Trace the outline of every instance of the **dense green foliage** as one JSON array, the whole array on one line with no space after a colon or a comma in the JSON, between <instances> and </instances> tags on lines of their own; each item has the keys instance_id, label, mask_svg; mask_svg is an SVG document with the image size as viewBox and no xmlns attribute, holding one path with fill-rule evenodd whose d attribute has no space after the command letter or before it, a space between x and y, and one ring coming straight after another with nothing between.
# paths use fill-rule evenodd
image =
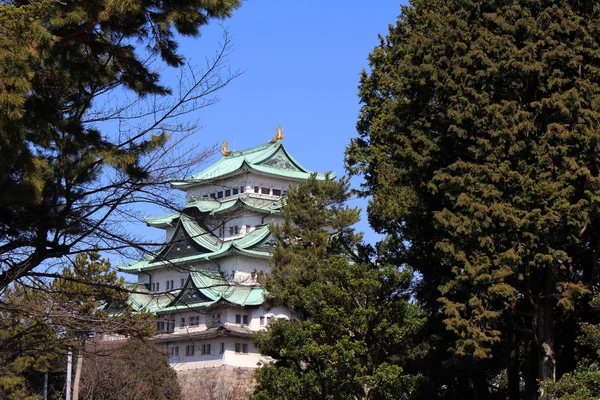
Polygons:
<instances>
[{"instance_id":1,"label":"dense green foliage","mask_svg":"<svg viewBox=\"0 0 600 400\"><path fill-rule=\"evenodd\" d=\"M358 210L344 205L349 196L346 183L331 180L319 181L313 177L289 192L283 212L285 219L283 226L272 226L272 232L280 241L280 245L275 249L271 265L271 273L266 276L266 286L270 294L272 304L289 307L299 319L292 322L283 320L273 321L267 332L255 335L255 342L262 353L273 358L276 362L262 367L256 374L259 385L253 399L413 399L419 376L407 375L403 369L411 355L414 336L423 319L416 306L408 302L407 295L411 279L410 273L390 266L372 264L366 255L356 252L360 237L349 227L358 220Z\"/></svg>"},{"instance_id":2,"label":"dense green foliage","mask_svg":"<svg viewBox=\"0 0 600 400\"><path fill-rule=\"evenodd\" d=\"M154 109L141 109L137 114L124 104L109 105L109 97L127 90L139 99L150 95L163 96L170 94L170 89L161 85L156 61L175 67L181 66L185 60L177 51L176 34L198 36L200 28L213 18L226 18L241 3L237 0L181 0L170 2L147 0L56 1L50 0L20 1L0 1L0 289L26 274L48 258L66 256L76 246L90 248L95 244L118 236L118 232L106 232L103 224L114 209L124 202L132 201L131 197L142 183L156 175L156 164L143 157L159 151L168 139L163 129L165 120L187 101L197 101L202 94L190 93L198 87L193 84L191 91L182 93L174 104L158 106ZM101 125L114 120L137 122L122 129L115 124ZM148 125L141 125L145 114L157 118ZM212 93L222 82L213 81L207 85ZM91 239L104 232L104 239ZM110 176L101 175L108 170L114 171ZM204 76L214 80L212 72ZM130 107L140 107L134 100ZM186 126L179 126L180 133Z\"/></svg>"},{"instance_id":3,"label":"dense green foliage","mask_svg":"<svg viewBox=\"0 0 600 400\"><path fill-rule=\"evenodd\" d=\"M365 178L363 195L373 195L368 208L371 226L388 237L381 247L392 258L413 268L421 277L416 297L430 313L429 326L436 363L429 363L430 392L425 397L486 399L507 392L510 399L538 397L538 383L573 370L581 356L575 337L579 324L593 318L587 305L598 284L598 255L600 251L600 128L600 4L595 1L538 0L416 0L403 10L396 24L370 55L371 69L363 73L360 86L362 109L357 127L360 134L347 149L348 170Z\"/></svg>"},{"instance_id":4,"label":"dense green foliage","mask_svg":"<svg viewBox=\"0 0 600 400\"><path fill-rule=\"evenodd\" d=\"M577 368L573 371L565 374L555 383L551 382L546 385L550 399L563 400L583 400L600 398L600 366L597 361L600 356L600 324L584 323L581 326L581 334L577 341L579 346L578 349L581 354L578 363ZM600 311L600 296L596 295L591 303L591 307L596 311Z\"/></svg>"}]
</instances>

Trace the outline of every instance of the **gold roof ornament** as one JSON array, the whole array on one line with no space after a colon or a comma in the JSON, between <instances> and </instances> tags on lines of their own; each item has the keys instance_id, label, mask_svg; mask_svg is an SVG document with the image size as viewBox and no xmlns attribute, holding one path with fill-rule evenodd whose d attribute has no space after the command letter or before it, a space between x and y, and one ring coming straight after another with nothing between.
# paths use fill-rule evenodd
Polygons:
<instances>
[{"instance_id":1,"label":"gold roof ornament","mask_svg":"<svg viewBox=\"0 0 600 400\"><path fill-rule=\"evenodd\" d=\"M276 130L276 136L269 142L273 143L281 140L284 138L283 134L283 130L281 127L281 125L279 125Z\"/></svg>"},{"instance_id":2,"label":"gold roof ornament","mask_svg":"<svg viewBox=\"0 0 600 400\"><path fill-rule=\"evenodd\" d=\"M229 142L225 141L222 143L222 147L221 154L224 156L229 156L232 152L232 150L228 150L228 143Z\"/></svg>"}]
</instances>

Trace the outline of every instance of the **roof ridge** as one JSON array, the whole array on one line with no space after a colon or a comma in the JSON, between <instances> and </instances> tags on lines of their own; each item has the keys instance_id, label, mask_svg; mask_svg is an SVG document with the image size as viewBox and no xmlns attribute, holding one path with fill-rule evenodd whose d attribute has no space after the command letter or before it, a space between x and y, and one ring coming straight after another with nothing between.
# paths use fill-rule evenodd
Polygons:
<instances>
[{"instance_id":1,"label":"roof ridge","mask_svg":"<svg viewBox=\"0 0 600 400\"><path fill-rule=\"evenodd\" d=\"M243 155L247 155L250 154L266 149L270 146L276 145L282 143L278 141L276 142L267 142L267 143L255 146L245 149L237 151L233 151L232 153L228 155L223 157L224 158L228 158L239 157Z\"/></svg>"}]
</instances>

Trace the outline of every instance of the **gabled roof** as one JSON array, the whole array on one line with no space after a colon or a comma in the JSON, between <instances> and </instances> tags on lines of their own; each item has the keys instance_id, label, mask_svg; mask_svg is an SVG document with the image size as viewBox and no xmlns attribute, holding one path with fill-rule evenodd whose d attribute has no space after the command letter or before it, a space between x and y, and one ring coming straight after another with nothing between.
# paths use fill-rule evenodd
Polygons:
<instances>
[{"instance_id":1,"label":"gabled roof","mask_svg":"<svg viewBox=\"0 0 600 400\"><path fill-rule=\"evenodd\" d=\"M156 314L210 307L219 303L226 303L233 306L250 307L260 306L264 300L265 292L262 287L255 285L251 286L227 281L218 270L197 270L190 272L183 288L168 293L152 293L143 285L135 285L129 297L129 302L135 312L147 311Z\"/></svg>"},{"instance_id":2,"label":"gabled roof","mask_svg":"<svg viewBox=\"0 0 600 400\"><path fill-rule=\"evenodd\" d=\"M283 206L284 199L274 200L254 197L250 194L240 194L239 196L223 201L210 198L196 198L187 203L184 210L194 209L202 214L213 216L220 216L235 212L241 209L263 215L278 214ZM144 220L148 226L160 228L175 227L182 214L185 218L185 213L172 213L163 216L155 217L144 217Z\"/></svg>"},{"instance_id":3,"label":"gabled roof","mask_svg":"<svg viewBox=\"0 0 600 400\"><path fill-rule=\"evenodd\" d=\"M174 188L183 189L200 184L205 184L215 180L227 178L246 171L251 171L265 175L281 177L293 180L299 180L308 179L313 172L305 168L288 153L281 141L275 141L241 151L232 152L231 154L223 156L219 161L202 171L185 179L172 181L171 184ZM324 179L325 175L321 174L317 174L318 179ZM332 178L336 175L332 174Z\"/></svg>"},{"instance_id":4,"label":"gabled roof","mask_svg":"<svg viewBox=\"0 0 600 400\"><path fill-rule=\"evenodd\" d=\"M212 216L226 214L237 210L241 208L250 211L265 215L279 213L282 206L282 201L252 197L252 194L242 194L237 197L222 202L218 200L210 198L201 198L192 200L186 205L185 209L194 208L202 213L206 213Z\"/></svg>"},{"instance_id":5,"label":"gabled roof","mask_svg":"<svg viewBox=\"0 0 600 400\"><path fill-rule=\"evenodd\" d=\"M149 340L155 342L172 342L176 340L192 340L207 339L226 336L232 337L249 338L252 336L252 332L249 328L228 324L221 324L221 325L200 331L195 331L176 333L171 333L156 335L148 339Z\"/></svg>"},{"instance_id":6,"label":"gabled roof","mask_svg":"<svg viewBox=\"0 0 600 400\"><path fill-rule=\"evenodd\" d=\"M126 265L122 264L118 266L119 270L125 272L137 272L147 269L168 266L175 266L187 263L211 260L233 254L241 254L251 257L270 258L270 250L261 245L272 240L268 224L259 225L255 230L237 239L223 241L207 231L196 222L190 218L182 216L173 237L172 241L153 255L149 255L138 261ZM186 243L190 244L191 249L185 249ZM182 254L178 257L174 254Z\"/></svg>"}]
</instances>

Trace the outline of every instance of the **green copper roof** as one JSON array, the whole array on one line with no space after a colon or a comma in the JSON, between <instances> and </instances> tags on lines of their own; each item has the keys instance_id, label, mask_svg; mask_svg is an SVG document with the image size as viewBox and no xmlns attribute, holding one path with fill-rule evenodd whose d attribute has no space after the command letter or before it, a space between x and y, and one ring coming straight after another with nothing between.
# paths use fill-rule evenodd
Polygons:
<instances>
[{"instance_id":1,"label":"green copper roof","mask_svg":"<svg viewBox=\"0 0 600 400\"><path fill-rule=\"evenodd\" d=\"M278 213L282 206L281 200L275 200L254 197L250 194L242 194L235 198L221 202L221 201L210 198L205 198L195 199L189 202L185 208L195 208L202 213L206 213L213 215L223 214L242 208L259 213L264 213L269 214L274 213Z\"/></svg>"},{"instance_id":2,"label":"green copper roof","mask_svg":"<svg viewBox=\"0 0 600 400\"><path fill-rule=\"evenodd\" d=\"M250 193L245 193L233 198L223 201L210 198L196 198L188 202L184 209L189 209L193 208L201 212L212 216L224 214L235 211L242 208L252 212L263 214L278 214L283 205L283 199L276 200L254 197ZM162 216L156 217L143 217L147 225L159 228L174 227L182 214L183 213L173 213Z\"/></svg>"},{"instance_id":3,"label":"green copper roof","mask_svg":"<svg viewBox=\"0 0 600 400\"><path fill-rule=\"evenodd\" d=\"M259 305L263 303L263 299L264 291L262 287L241 285L226 281L220 273L216 271L191 271L190 276L194 284L203 295L215 301L221 299L233 304L241 306L248 306Z\"/></svg>"},{"instance_id":4,"label":"green copper roof","mask_svg":"<svg viewBox=\"0 0 600 400\"><path fill-rule=\"evenodd\" d=\"M173 187L182 189L200 183L207 183L216 179L220 179L235 175L243 171L254 171L261 174L277 176L295 180L308 179L313 172L305 168L290 155L285 148L282 141L275 141L241 151L237 151L223 157L217 162L206 169L196 174L181 180L176 180L171 183ZM318 179L324 179L326 175L318 174ZM336 175L332 174L332 178Z\"/></svg>"},{"instance_id":5,"label":"green copper roof","mask_svg":"<svg viewBox=\"0 0 600 400\"><path fill-rule=\"evenodd\" d=\"M144 221L145 221L147 225L155 227L164 228L175 225L174 223L179 219L180 213L173 213L162 216L156 217L144 217Z\"/></svg>"},{"instance_id":6,"label":"green copper roof","mask_svg":"<svg viewBox=\"0 0 600 400\"><path fill-rule=\"evenodd\" d=\"M270 258L270 253L267 249L252 248L270 236L268 224L261 225L251 232L237 239L223 241L217 238L211 233L204 230L203 228L190 218L183 216L178 229L184 229L192 240L208 250L207 252L193 254L177 258L164 259L160 254L166 254L173 245L168 245L162 248L157 254L144 257L143 259L126 265L122 264L118 266L119 270L126 272L137 272L145 269L175 265L193 262L211 260L235 253L246 255L251 257Z\"/></svg>"},{"instance_id":7,"label":"green copper roof","mask_svg":"<svg viewBox=\"0 0 600 400\"><path fill-rule=\"evenodd\" d=\"M199 270L190 272L183 289L167 293L150 293L144 285L135 285L129 296L129 302L135 311L147 311L153 313L159 313L201 308L211 306L219 302L226 302L236 306L260 306L264 300L265 292L262 287L242 285L227 281L220 272L211 270ZM186 291L198 291L193 301L187 301L183 296Z\"/></svg>"}]
</instances>

